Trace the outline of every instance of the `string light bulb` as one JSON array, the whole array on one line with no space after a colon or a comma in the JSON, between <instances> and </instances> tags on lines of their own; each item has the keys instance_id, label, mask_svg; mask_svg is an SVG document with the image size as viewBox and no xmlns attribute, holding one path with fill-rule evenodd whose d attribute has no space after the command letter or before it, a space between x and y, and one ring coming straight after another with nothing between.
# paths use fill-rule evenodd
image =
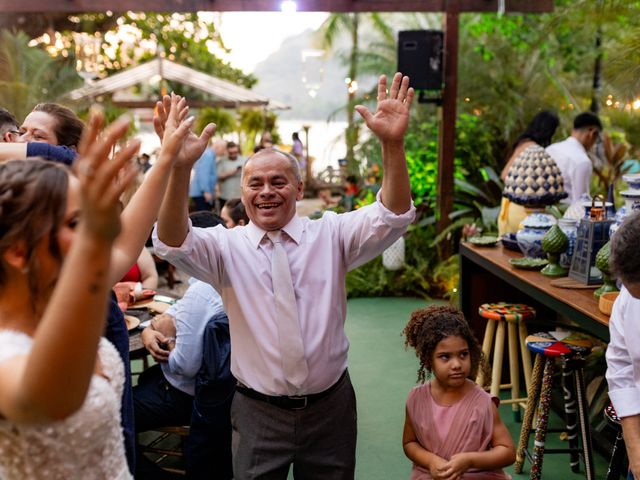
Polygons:
<instances>
[{"instance_id":1,"label":"string light bulb","mask_svg":"<svg viewBox=\"0 0 640 480\"><path fill-rule=\"evenodd\" d=\"M281 2L281 11L284 13L295 13L297 10L297 6L295 1L293 0L285 0Z\"/></svg>"}]
</instances>

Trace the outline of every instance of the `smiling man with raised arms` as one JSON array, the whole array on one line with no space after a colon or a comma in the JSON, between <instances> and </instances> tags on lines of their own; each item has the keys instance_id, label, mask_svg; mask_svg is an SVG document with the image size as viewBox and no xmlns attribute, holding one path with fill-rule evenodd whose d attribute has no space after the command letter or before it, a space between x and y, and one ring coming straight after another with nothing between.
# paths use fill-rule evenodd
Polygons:
<instances>
[{"instance_id":1,"label":"smiling man with raised arms","mask_svg":"<svg viewBox=\"0 0 640 480\"><path fill-rule=\"evenodd\" d=\"M354 479L357 420L355 397L347 369L348 341L344 332L346 309L345 275L349 271L374 258L401 236L414 217L403 142L414 92L409 86L409 78L396 73L387 93L387 77L380 76L375 114L363 106L355 107L381 143L384 175L377 201L356 211L338 215L329 211L316 221L296 215L296 202L303 196L303 183L296 157L273 149L260 150L245 163L242 174L242 200L251 222L247 225L228 230L218 227L206 229L193 228L188 221L187 204L189 173L192 164L199 155L188 137L175 164L154 237L157 253L195 277L211 284L220 292L229 318L232 348L231 369L238 382L232 409L234 479L285 479L292 464L295 479ZM160 121L156 127L162 133Z\"/></svg>"}]
</instances>

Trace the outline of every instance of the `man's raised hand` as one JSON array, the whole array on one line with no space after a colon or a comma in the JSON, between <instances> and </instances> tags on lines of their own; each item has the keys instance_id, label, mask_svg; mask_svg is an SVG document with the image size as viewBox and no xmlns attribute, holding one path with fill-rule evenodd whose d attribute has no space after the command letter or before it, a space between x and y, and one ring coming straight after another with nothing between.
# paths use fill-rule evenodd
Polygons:
<instances>
[{"instance_id":1,"label":"man's raised hand","mask_svg":"<svg viewBox=\"0 0 640 480\"><path fill-rule=\"evenodd\" d=\"M172 96L164 96L162 101L156 103L156 113L154 117L154 129L163 142L167 141L166 135L171 132L181 129L186 122L188 127L192 126L193 120L184 120L188 112L188 108L185 100L181 97L172 94ZM177 151L174 166L191 168L195 162L203 153L216 128L215 124L208 124L203 130L200 136L198 136L189 130Z\"/></svg>"},{"instance_id":2,"label":"man's raised hand","mask_svg":"<svg viewBox=\"0 0 640 480\"><path fill-rule=\"evenodd\" d=\"M354 108L362 116L369 129L376 135L381 142L402 142L408 125L410 108L414 95L414 89L409 87L409 77L405 76L398 72L394 75L389 93L387 95L387 80L385 75L380 76L378 84L377 108L375 113L371 113L365 106L359 105Z\"/></svg>"}]
</instances>

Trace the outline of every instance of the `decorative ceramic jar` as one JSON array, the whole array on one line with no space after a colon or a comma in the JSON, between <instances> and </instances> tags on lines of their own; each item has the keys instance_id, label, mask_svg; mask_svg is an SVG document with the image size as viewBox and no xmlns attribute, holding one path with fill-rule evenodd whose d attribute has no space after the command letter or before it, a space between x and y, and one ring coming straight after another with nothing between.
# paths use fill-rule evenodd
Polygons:
<instances>
[{"instance_id":1,"label":"decorative ceramic jar","mask_svg":"<svg viewBox=\"0 0 640 480\"><path fill-rule=\"evenodd\" d=\"M405 241L402 236L382 252L382 262L384 267L388 270L394 271L403 268L405 264Z\"/></svg>"},{"instance_id":2,"label":"decorative ceramic jar","mask_svg":"<svg viewBox=\"0 0 640 480\"><path fill-rule=\"evenodd\" d=\"M569 268L571 264L571 260L575 246L578 220L571 218L562 218L557 221L559 227L567 237L568 241L568 246L565 252L560 255L559 263L562 267Z\"/></svg>"},{"instance_id":3,"label":"decorative ceramic jar","mask_svg":"<svg viewBox=\"0 0 640 480\"><path fill-rule=\"evenodd\" d=\"M625 174L622 178L625 183L627 183L628 187L632 190L640 190L640 173L635 173L637 174Z\"/></svg>"},{"instance_id":4,"label":"decorative ceramic jar","mask_svg":"<svg viewBox=\"0 0 640 480\"><path fill-rule=\"evenodd\" d=\"M569 218L574 219L578 221L582 218L584 218L585 210L584 206L585 202L591 203L591 197L588 193L583 193L578 200L574 201L566 210L562 218Z\"/></svg>"},{"instance_id":5,"label":"decorative ceramic jar","mask_svg":"<svg viewBox=\"0 0 640 480\"><path fill-rule=\"evenodd\" d=\"M616 282L611 279L609 266L610 248L611 243L609 240L597 253L595 261L595 266L602 272L603 278L603 285L594 291L594 297L599 298L602 293L619 291L615 283Z\"/></svg>"},{"instance_id":6,"label":"decorative ceramic jar","mask_svg":"<svg viewBox=\"0 0 640 480\"><path fill-rule=\"evenodd\" d=\"M626 213L627 215L633 212L633 211L640 210L640 190L626 190L619 193L624 198L625 204Z\"/></svg>"},{"instance_id":7,"label":"decorative ceramic jar","mask_svg":"<svg viewBox=\"0 0 640 480\"><path fill-rule=\"evenodd\" d=\"M559 255L567 250L569 243L568 238L558 225L553 225L546 233L542 240L542 248L547 254L549 262L541 271L543 275L555 277L566 276L569 270L559 264Z\"/></svg>"},{"instance_id":8,"label":"decorative ceramic jar","mask_svg":"<svg viewBox=\"0 0 640 480\"><path fill-rule=\"evenodd\" d=\"M552 215L541 212L534 212L525 218L522 224L523 228L516 233L516 238L520 249L526 257L535 258L546 258L546 255L542 248L542 239L550 228L557 223L555 218Z\"/></svg>"},{"instance_id":9,"label":"decorative ceramic jar","mask_svg":"<svg viewBox=\"0 0 640 480\"><path fill-rule=\"evenodd\" d=\"M623 205L618 209L614 218L614 223L610 227L609 234L610 239L622 223L624 219L627 215L626 206Z\"/></svg>"},{"instance_id":10,"label":"decorative ceramic jar","mask_svg":"<svg viewBox=\"0 0 640 480\"><path fill-rule=\"evenodd\" d=\"M542 206L553 204L569 196L564 189L562 175L556 163L540 145L534 145L525 149L514 161L508 172L503 192L503 196L515 203L527 207L538 208Z\"/></svg>"},{"instance_id":11,"label":"decorative ceramic jar","mask_svg":"<svg viewBox=\"0 0 640 480\"><path fill-rule=\"evenodd\" d=\"M622 177L624 182L628 185L629 189L621 192L620 193L624 199L625 205L619 208L615 216L615 222L611 225L609 233L611 237L622 223L625 217L634 211L640 209L640 174L627 174Z\"/></svg>"}]
</instances>

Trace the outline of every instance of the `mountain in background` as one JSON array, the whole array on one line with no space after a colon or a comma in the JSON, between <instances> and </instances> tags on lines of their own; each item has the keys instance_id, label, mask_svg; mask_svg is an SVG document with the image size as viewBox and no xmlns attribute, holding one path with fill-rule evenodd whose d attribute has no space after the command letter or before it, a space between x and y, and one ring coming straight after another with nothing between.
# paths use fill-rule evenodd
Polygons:
<instances>
[{"instance_id":1,"label":"mountain in background","mask_svg":"<svg viewBox=\"0 0 640 480\"><path fill-rule=\"evenodd\" d=\"M300 34L287 38L279 49L262 62L257 65L253 73L259 80L253 91L289 105L292 109L279 112L279 118L287 119L327 120L333 113L336 120L344 120L344 111L336 112L347 103L347 90L345 82L346 67L338 56L331 53L327 56L321 58L312 54L315 48L313 43L314 31L308 30ZM316 92L315 97L310 96L310 90Z\"/></svg>"}]
</instances>

